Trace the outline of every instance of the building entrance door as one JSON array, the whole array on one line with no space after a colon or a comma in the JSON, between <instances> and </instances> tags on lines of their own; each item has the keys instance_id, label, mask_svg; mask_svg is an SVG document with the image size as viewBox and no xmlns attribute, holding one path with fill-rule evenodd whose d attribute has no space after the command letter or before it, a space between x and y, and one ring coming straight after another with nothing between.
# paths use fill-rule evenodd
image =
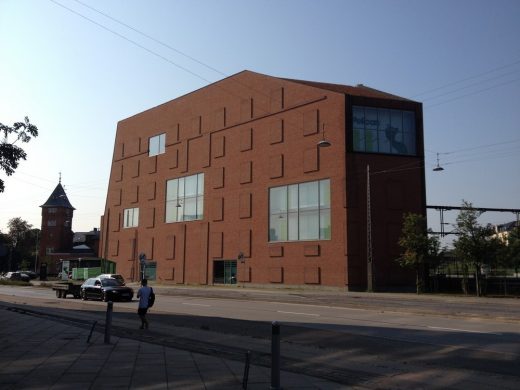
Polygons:
<instances>
[{"instance_id":1,"label":"building entrance door","mask_svg":"<svg viewBox=\"0 0 520 390\"><path fill-rule=\"evenodd\" d=\"M236 276L237 260L219 260L214 262L213 273L213 284L236 284Z\"/></svg>"}]
</instances>

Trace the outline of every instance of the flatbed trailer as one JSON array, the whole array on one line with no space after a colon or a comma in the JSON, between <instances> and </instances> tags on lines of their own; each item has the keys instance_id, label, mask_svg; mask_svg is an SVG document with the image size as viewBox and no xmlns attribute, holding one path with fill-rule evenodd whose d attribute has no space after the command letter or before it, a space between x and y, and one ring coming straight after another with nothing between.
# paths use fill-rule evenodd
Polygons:
<instances>
[{"instance_id":1,"label":"flatbed trailer","mask_svg":"<svg viewBox=\"0 0 520 390\"><path fill-rule=\"evenodd\" d=\"M83 281L77 280L72 280L70 281L59 281L53 284L52 288L55 292L57 298L61 298L66 299L67 295L71 295L75 298L80 298L80 291Z\"/></svg>"}]
</instances>

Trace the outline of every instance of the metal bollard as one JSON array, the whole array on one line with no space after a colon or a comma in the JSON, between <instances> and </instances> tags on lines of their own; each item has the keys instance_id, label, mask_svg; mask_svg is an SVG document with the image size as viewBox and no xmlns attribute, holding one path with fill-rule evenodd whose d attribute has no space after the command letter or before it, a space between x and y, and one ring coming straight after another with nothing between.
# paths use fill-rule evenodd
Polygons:
<instances>
[{"instance_id":1,"label":"metal bollard","mask_svg":"<svg viewBox=\"0 0 520 390\"><path fill-rule=\"evenodd\" d=\"M272 335L271 352L272 356L271 377L271 390L277 390L281 389L280 386L280 326L276 321L272 321Z\"/></svg>"},{"instance_id":2,"label":"metal bollard","mask_svg":"<svg viewBox=\"0 0 520 390\"><path fill-rule=\"evenodd\" d=\"M106 344L110 344L110 338L112 319L113 307L113 303L114 302L110 301L107 304L107 308L105 324L105 330L104 343Z\"/></svg>"}]
</instances>

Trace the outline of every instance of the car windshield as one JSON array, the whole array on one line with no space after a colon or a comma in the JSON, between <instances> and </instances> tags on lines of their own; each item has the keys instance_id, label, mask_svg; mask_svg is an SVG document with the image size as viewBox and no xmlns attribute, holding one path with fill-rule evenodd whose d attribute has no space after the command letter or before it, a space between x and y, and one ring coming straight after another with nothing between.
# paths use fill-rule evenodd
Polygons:
<instances>
[{"instance_id":1,"label":"car windshield","mask_svg":"<svg viewBox=\"0 0 520 390\"><path fill-rule=\"evenodd\" d=\"M122 284L121 282L115 279L109 278L100 279L103 286L121 286Z\"/></svg>"}]
</instances>

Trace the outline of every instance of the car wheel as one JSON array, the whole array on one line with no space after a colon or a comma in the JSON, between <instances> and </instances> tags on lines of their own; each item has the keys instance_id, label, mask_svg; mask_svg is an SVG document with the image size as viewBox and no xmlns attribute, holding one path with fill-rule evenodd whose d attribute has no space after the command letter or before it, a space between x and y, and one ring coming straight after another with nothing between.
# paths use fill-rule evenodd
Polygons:
<instances>
[{"instance_id":1,"label":"car wheel","mask_svg":"<svg viewBox=\"0 0 520 390\"><path fill-rule=\"evenodd\" d=\"M87 300L86 296L85 291L81 290L83 291L80 291L80 296L82 300Z\"/></svg>"},{"instance_id":2,"label":"car wheel","mask_svg":"<svg viewBox=\"0 0 520 390\"><path fill-rule=\"evenodd\" d=\"M108 300L108 296L106 292L103 292L102 297L102 301L104 302L108 302L109 298Z\"/></svg>"},{"instance_id":3,"label":"car wheel","mask_svg":"<svg viewBox=\"0 0 520 390\"><path fill-rule=\"evenodd\" d=\"M61 291L59 290L55 290L56 296L57 298L61 298Z\"/></svg>"}]
</instances>

